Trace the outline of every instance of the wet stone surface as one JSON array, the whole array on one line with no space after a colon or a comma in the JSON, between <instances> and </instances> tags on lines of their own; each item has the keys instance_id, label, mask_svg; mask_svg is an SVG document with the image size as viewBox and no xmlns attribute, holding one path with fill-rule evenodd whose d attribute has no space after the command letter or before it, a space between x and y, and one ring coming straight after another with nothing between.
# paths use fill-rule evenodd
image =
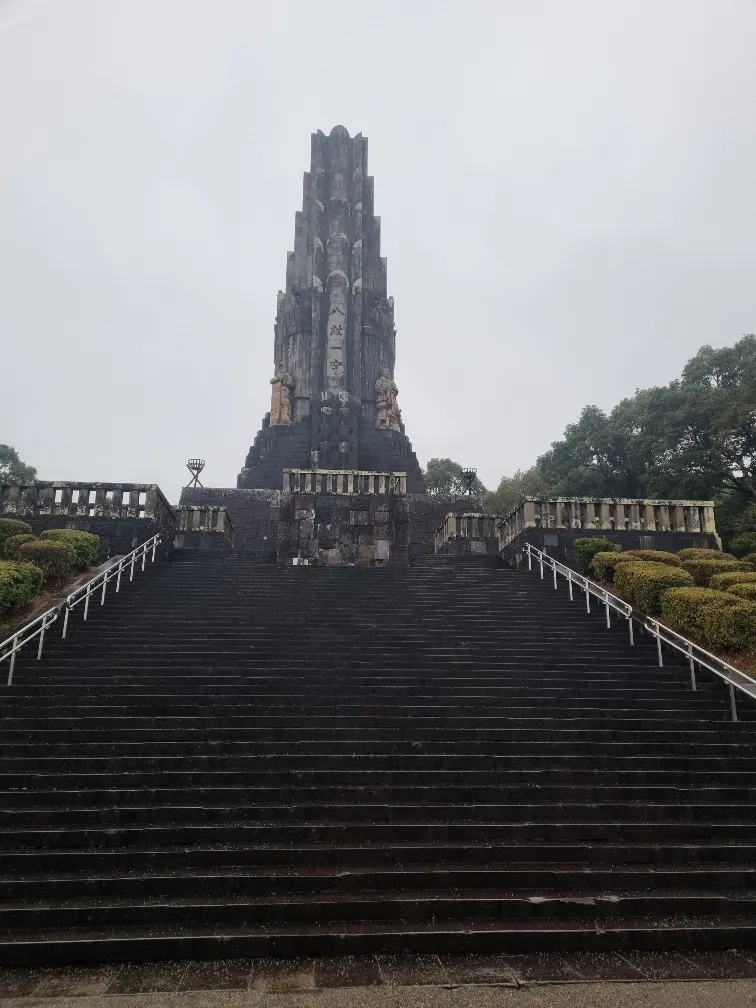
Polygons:
<instances>
[{"instance_id":1,"label":"wet stone surface","mask_svg":"<svg viewBox=\"0 0 756 1008\"><path fill-rule=\"evenodd\" d=\"M54 967L0 968L0 999L25 998L81 997L217 990L246 990L275 993L291 993L339 988L423 986L455 987L468 985L515 986L617 982L756 979L756 951L725 950L719 951L588 953L555 953L464 955L350 956L315 959L240 959L142 963L120 963Z\"/></svg>"}]
</instances>

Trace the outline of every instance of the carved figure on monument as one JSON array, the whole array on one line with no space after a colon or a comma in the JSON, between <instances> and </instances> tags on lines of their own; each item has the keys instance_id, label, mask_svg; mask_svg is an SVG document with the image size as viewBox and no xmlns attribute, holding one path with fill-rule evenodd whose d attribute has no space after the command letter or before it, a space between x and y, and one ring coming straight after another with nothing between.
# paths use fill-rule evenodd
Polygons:
<instances>
[{"instance_id":1,"label":"carved figure on monument","mask_svg":"<svg viewBox=\"0 0 756 1008\"><path fill-rule=\"evenodd\" d=\"M270 381L272 386L271 403L271 411L270 426L292 423L292 408L291 397L294 387L294 380L285 367L283 361L277 367L275 376Z\"/></svg>"},{"instance_id":2,"label":"carved figure on monument","mask_svg":"<svg viewBox=\"0 0 756 1008\"><path fill-rule=\"evenodd\" d=\"M376 427L388 429L400 431L401 413L397 403L398 389L388 368L382 368L375 385Z\"/></svg>"}]
</instances>

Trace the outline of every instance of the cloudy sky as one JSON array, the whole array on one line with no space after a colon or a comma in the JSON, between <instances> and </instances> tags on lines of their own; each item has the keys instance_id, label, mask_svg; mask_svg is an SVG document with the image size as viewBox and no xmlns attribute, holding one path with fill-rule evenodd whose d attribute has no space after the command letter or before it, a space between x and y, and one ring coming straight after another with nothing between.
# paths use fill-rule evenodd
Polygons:
<instances>
[{"instance_id":1,"label":"cloudy sky","mask_svg":"<svg viewBox=\"0 0 756 1008\"><path fill-rule=\"evenodd\" d=\"M589 402L608 408L637 388L670 381L701 344L725 345L756 329L756 2L750 0L392 0L319 3L281 0L0 0L0 442L12 443L43 478L157 482L176 500L190 454L207 459L205 485L232 486L268 404L276 292L282 285L312 132L340 123L367 136L397 321L397 379L406 427L421 461L447 455L477 468L486 484L533 462Z\"/></svg>"}]
</instances>

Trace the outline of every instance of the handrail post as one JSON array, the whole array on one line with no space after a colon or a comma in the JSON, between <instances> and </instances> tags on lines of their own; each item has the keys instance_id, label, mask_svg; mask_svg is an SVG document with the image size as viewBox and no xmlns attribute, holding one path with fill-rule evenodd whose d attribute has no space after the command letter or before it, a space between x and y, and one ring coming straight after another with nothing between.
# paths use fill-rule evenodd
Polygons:
<instances>
[{"instance_id":1,"label":"handrail post","mask_svg":"<svg viewBox=\"0 0 756 1008\"><path fill-rule=\"evenodd\" d=\"M543 555L539 550L540 577L543 581L544 575L544 570Z\"/></svg>"},{"instance_id":2,"label":"handrail post","mask_svg":"<svg viewBox=\"0 0 756 1008\"><path fill-rule=\"evenodd\" d=\"M573 591L573 583L571 575L568 575L568 580L569 598L571 602L574 600Z\"/></svg>"},{"instance_id":3,"label":"handrail post","mask_svg":"<svg viewBox=\"0 0 756 1008\"><path fill-rule=\"evenodd\" d=\"M143 545L142 550L142 560L141 569L143 573L145 569L147 551L146 549L146 545Z\"/></svg>"},{"instance_id":4,"label":"handrail post","mask_svg":"<svg viewBox=\"0 0 756 1008\"><path fill-rule=\"evenodd\" d=\"M695 671L695 664L692 652L692 644L689 643L687 648L689 661L691 687L692 691L696 691L697 687Z\"/></svg>"},{"instance_id":5,"label":"handrail post","mask_svg":"<svg viewBox=\"0 0 756 1008\"><path fill-rule=\"evenodd\" d=\"M607 628L611 627L610 613L610 609L608 599L606 597L605 602L606 622Z\"/></svg>"},{"instance_id":6,"label":"handrail post","mask_svg":"<svg viewBox=\"0 0 756 1008\"><path fill-rule=\"evenodd\" d=\"M88 617L88 610L91 588L89 582L86 587L86 591L85 606L84 611L83 620L86 621Z\"/></svg>"},{"instance_id":7,"label":"handrail post","mask_svg":"<svg viewBox=\"0 0 756 1008\"><path fill-rule=\"evenodd\" d=\"M556 565L554 565L553 570L553 585L555 590L557 590L557 572Z\"/></svg>"},{"instance_id":8,"label":"handrail post","mask_svg":"<svg viewBox=\"0 0 756 1008\"><path fill-rule=\"evenodd\" d=\"M17 646L18 640L18 635L15 635L13 639L13 643L9 668L9 672L7 682L8 687L12 684Z\"/></svg>"},{"instance_id":9,"label":"handrail post","mask_svg":"<svg viewBox=\"0 0 756 1008\"><path fill-rule=\"evenodd\" d=\"M158 538L156 535L153 539L152 553L151 562L155 563L156 550Z\"/></svg>"},{"instance_id":10,"label":"handrail post","mask_svg":"<svg viewBox=\"0 0 756 1008\"><path fill-rule=\"evenodd\" d=\"M738 719L736 704L735 692L733 684L729 683L730 706L732 721L737 723Z\"/></svg>"},{"instance_id":11,"label":"handrail post","mask_svg":"<svg viewBox=\"0 0 756 1008\"><path fill-rule=\"evenodd\" d=\"M629 634L630 642L631 646L634 646L634 632L632 615L629 615L627 618L629 630Z\"/></svg>"},{"instance_id":12,"label":"handrail post","mask_svg":"<svg viewBox=\"0 0 756 1008\"><path fill-rule=\"evenodd\" d=\"M589 614L591 612L590 603L590 594L588 590L587 584L586 582L585 588L586 606L586 610Z\"/></svg>"},{"instance_id":13,"label":"handrail post","mask_svg":"<svg viewBox=\"0 0 756 1008\"><path fill-rule=\"evenodd\" d=\"M103 606L105 601L106 596L107 576L107 570L103 575L103 582L101 598L100 605Z\"/></svg>"},{"instance_id":14,"label":"handrail post","mask_svg":"<svg viewBox=\"0 0 756 1008\"><path fill-rule=\"evenodd\" d=\"M135 554L136 553L132 552L131 559L130 572L129 581L133 581L134 570L135 560Z\"/></svg>"},{"instance_id":15,"label":"handrail post","mask_svg":"<svg viewBox=\"0 0 756 1008\"><path fill-rule=\"evenodd\" d=\"M657 627L656 633L657 645L657 649L658 663L659 667L663 667L663 657L661 637Z\"/></svg>"},{"instance_id":16,"label":"handrail post","mask_svg":"<svg viewBox=\"0 0 756 1008\"><path fill-rule=\"evenodd\" d=\"M530 544L526 542L526 550L528 561L528 570L531 571L532 569L532 554L530 548Z\"/></svg>"},{"instance_id":17,"label":"handrail post","mask_svg":"<svg viewBox=\"0 0 756 1008\"><path fill-rule=\"evenodd\" d=\"M38 650L37 657L37 661L41 660L42 655L45 631L47 624L47 614L45 613L42 619L42 624L40 633Z\"/></svg>"},{"instance_id":18,"label":"handrail post","mask_svg":"<svg viewBox=\"0 0 756 1008\"><path fill-rule=\"evenodd\" d=\"M66 601L64 620L63 624L62 637L64 639L66 638L69 615L70 610L67 602Z\"/></svg>"},{"instance_id":19,"label":"handrail post","mask_svg":"<svg viewBox=\"0 0 756 1008\"><path fill-rule=\"evenodd\" d=\"M123 563L123 558L121 558L118 563L117 568L117 574L116 593L120 593L120 589L121 577L122 573L124 564Z\"/></svg>"}]
</instances>

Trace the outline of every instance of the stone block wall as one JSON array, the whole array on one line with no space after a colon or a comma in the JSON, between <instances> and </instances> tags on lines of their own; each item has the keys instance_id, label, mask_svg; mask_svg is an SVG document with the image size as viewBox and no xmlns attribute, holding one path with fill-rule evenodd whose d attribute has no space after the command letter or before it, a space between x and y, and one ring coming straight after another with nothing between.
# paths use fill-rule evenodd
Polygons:
<instances>
[{"instance_id":1,"label":"stone block wall","mask_svg":"<svg viewBox=\"0 0 756 1008\"><path fill-rule=\"evenodd\" d=\"M613 543L619 549L650 549L676 552L685 548L697 548L720 549L717 534L702 532L683 532L636 530L578 530L565 528L551 530L527 529L500 551L502 559L513 564L522 563L523 545L527 542L574 569L580 570L579 563L573 552L572 545L577 538L603 538Z\"/></svg>"},{"instance_id":2,"label":"stone block wall","mask_svg":"<svg viewBox=\"0 0 756 1008\"><path fill-rule=\"evenodd\" d=\"M281 500L277 554L279 563L288 564L296 561L336 565L385 566L406 564L409 559L407 509L406 498L385 494L342 494L284 493Z\"/></svg>"},{"instance_id":3,"label":"stone block wall","mask_svg":"<svg viewBox=\"0 0 756 1008\"><path fill-rule=\"evenodd\" d=\"M233 546L235 550L253 552L261 556L274 557L278 538L278 526L281 491L265 489L207 488L183 488L179 505L220 506L225 508L234 530Z\"/></svg>"}]
</instances>

